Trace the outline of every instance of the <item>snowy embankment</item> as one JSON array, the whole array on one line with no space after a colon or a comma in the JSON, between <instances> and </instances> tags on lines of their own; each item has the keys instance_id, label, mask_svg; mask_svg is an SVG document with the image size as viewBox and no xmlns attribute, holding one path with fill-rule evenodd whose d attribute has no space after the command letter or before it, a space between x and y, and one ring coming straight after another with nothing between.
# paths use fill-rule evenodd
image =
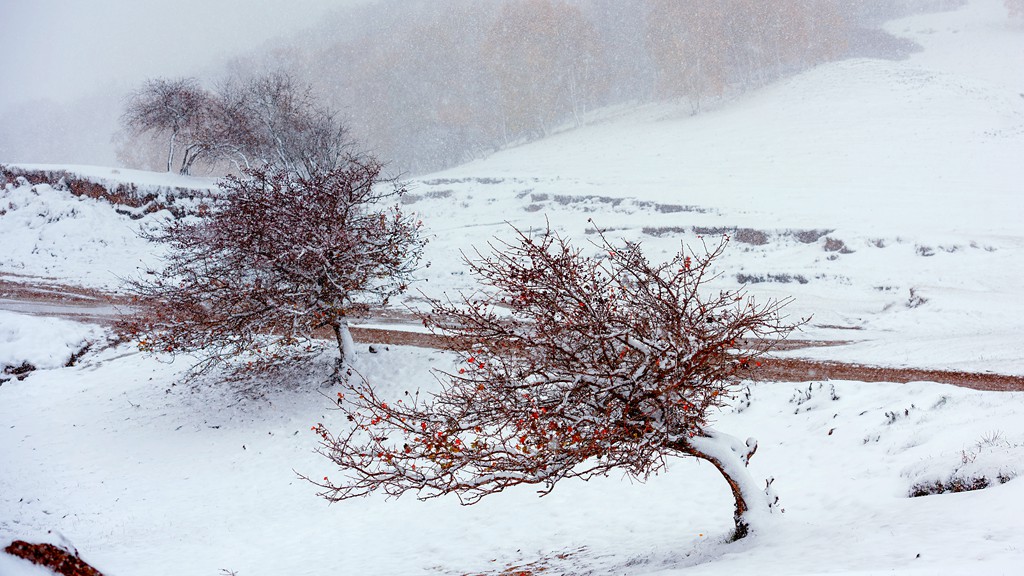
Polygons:
<instances>
[{"instance_id":1,"label":"snowy embankment","mask_svg":"<svg viewBox=\"0 0 1024 576\"><path fill-rule=\"evenodd\" d=\"M151 212L75 194L57 182L33 185L23 178L15 178L0 189L0 278L16 282L57 281L80 286L117 291L125 278L137 276L141 269L159 264L158 251L139 234L145 231L153 231L171 215L167 210ZM111 192L128 187L134 197L151 197L155 200L149 204L174 204L189 209L201 202L181 196L212 193L216 188L213 180L131 170L83 166L17 165L14 170L36 173L68 173L69 177L98 185Z\"/></svg>"},{"instance_id":2,"label":"snowy embankment","mask_svg":"<svg viewBox=\"0 0 1024 576\"><path fill-rule=\"evenodd\" d=\"M103 331L96 326L61 319L32 316L0 310L0 382L6 381L14 371L22 367L27 370L59 368L65 366L88 345L103 338Z\"/></svg>"}]
</instances>

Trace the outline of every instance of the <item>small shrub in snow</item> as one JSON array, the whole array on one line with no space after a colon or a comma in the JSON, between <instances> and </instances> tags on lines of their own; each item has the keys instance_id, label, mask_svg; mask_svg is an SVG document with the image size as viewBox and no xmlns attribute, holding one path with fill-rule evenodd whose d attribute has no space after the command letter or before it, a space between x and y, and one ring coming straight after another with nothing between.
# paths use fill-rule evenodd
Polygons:
<instances>
[{"instance_id":1,"label":"small shrub in snow","mask_svg":"<svg viewBox=\"0 0 1024 576\"><path fill-rule=\"evenodd\" d=\"M752 394L749 386L745 386L743 391L738 394L734 402L734 409L735 413L741 413L750 407L752 403Z\"/></svg>"},{"instance_id":2,"label":"small shrub in snow","mask_svg":"<svg viewBox=\"0 0 1024 576\"><path fill-rule=\"evenodd\" d=\"M921 296L917 289L913 287L909 289L909 295L908 299L906 303L906 307L912 309L917 308L928 302L928 299Z\"/></svg>"},{"instance_id":3,"label":"small shrub in snow","mask_svg":"<svg viewBox=\"0 0 1024 576\"><path fill-rule=\"evenodd\" d=\"M754 284L767 282L784 283L782 284L796 282L802 285L810 282L805 276L797 274L793 275L784 273L782 274L772 274L760 275L741 273L736 273L737 282L744 284Z\"/></svg>"},{"instance_id":4,"label":"small shrub in snow","mask_svg":"<svg viewBox=\"0 0 1024 576\"><path fill-rule=\"evenodd\" d=\"M754 245L764 245L768 243L769 239L768 234L762 231L746 228L706 227L702 227L698 226L693 228L694 234L711 236L714 235L726 235L737 242Z\"/></svg>"},{"instance_id":5,"label":"small shrub in snow","mask_svg":"<svg viewBox=\"0 0 1024 576\"><path fill-rule=\"evenodd\" d=\"M815 393L823 393L825 389L823 383L810 383L806 389L800 388L794 390L794 394L791 398L789 402L797 406L793 414L797 414L801 411L800 407L809 402L815 395ZM829 383L828 388L828 396L831 401L838 401L839 397L833 383ZM810 410L810 407L804 407L804 411Z\"/></svg>"},{"instance_id":6,"label":"small shrub in snow","mask_svg":"<svg viewBox=\"0 0 1024 576\"><path fill-rule=\"evenodd\" d=\"M911 404L910 408L906 408L901 411L900 410L890 411L885 411L886 423L888 426L893 424L902 418L909 417L911 409L915 409L917 407L915 405Z\"/></svg>"},{"instance_id":7,"label":"small shrub in snow","mask_svg":"<svg viewBox=\"0 0 1024 576\"><path fill-rule=\"evenodd\" d=\"M338 402L352 427L333 435L323 424L313 427L322 437L322 452L342 469L344 480L318 482L327 500L338 501L380 491L393 496L416 490L423 499L454 493L466 504L519 484L540 484L545 495L563 478L588 478L620 469L641 480L664 468L667 457L694 457L709 462L726 478L735 500L735 538L747 535L752 517L768 511L775 501L751 479L745 468L757 445L753 438L743 442L710 427L713 410L728 405L736 386L756 360L794 329L779 314L784 301L757 305L741 292L715 291L705 295L714 260L722 254L726 242L702 253L681 251L667 262L652 265L635 244L616 246L600 235L601 257L589 257L549 230L534 237L517 230L518 240L465 264L485 288L457 301L435 301L427 322L461 360L459 368L439 373L443 391L428 397L410 394L398 399L383 398L366 382L352 382Z\"/></svg>"},{"instance_id":8,"label":"small shrub in snow","mask_svg":"<svg viewBox=\"0 0 1024 576\"><path fill-rule=\"evenodd\" d=\"M854 252L847 247L842 240L830 237L826 237L824 242L823 249L828 252L837 252L841 254L850 254Z\"/></svg>"},{"instance_id":9,"label":"small shrub in snow","mask_svg":"<svg viewBox=\"0 0 1024 576\"><path fill-rule=\"evenodd\" d=\"M800 242L806 244L812 244L817 242L822 237L834 232L835 230L825 229L823 230L789 230L788 233L796 238Z\"/></svg>"},{"instance_id":10,"label":"small shrub in snow","mask_svg":"<svg viewBox=\"0 0 1024 576\"><path fill-rule=\"evenodd\" d=\"M972 445L952 454L946 454L923 461L904 471L904 476L910 477L913 483L909 492L910 497L977 490L1008 482L1019 474L1020 463L1024 460L1024 443L1008 441L999 431L985 435ZM950 461L955 462L950 470Z\"/></svg>"}]
</instances>

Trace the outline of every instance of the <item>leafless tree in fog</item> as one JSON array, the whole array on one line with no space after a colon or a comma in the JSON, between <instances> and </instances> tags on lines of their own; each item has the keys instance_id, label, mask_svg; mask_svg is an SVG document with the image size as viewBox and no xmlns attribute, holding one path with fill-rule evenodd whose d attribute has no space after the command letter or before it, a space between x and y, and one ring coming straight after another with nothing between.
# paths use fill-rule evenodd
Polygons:
<instances>
[{"instance_id":1,"label":"leafless tree in fog","mask_svg":"<svg viewBox=\"0 0 1024 576\"><path fill-rule=\"evenodd\" d=\"M287 73L273 72L224 83L218 92L212 93L200 87L196 79L150 79L132 95L121 120L135 136L154 133L165 134L169 140L167 166L170 171L176 153L181 152L180 172L187 175L197 160L209 162L230 161L240 168L271 166L305 176L329 172L346 164L350 156L352 145L347 128L336 113L317 103L310 87L300 85Z\"/></svg>"},{"instance_id":2,"label":"leafless tree in fog","mask_svg":"<svg viewBox=\"0 0 1024 576\"><path fill-rule=\"evenodd\" d=\"M200 87L198 81L193 78L169 79L156 78L148 80L130 96L122 117L122 124L136 135L151 133L163 134L167 139L167 171L172 171L175 154L181 147L180 173L187 174L194 162L208 152L205 135L206 125L210 120L210 95Z\"/></svg>"},{"instance_id":3,"label":"leafless tree in fog","mask_svg":"<svg viewBox=\"0 0 1024 576\"><path fill-rule=\"evenodd\" d=\"M214 136L229 157L234 157L247 167L264 163L305 176L329 172L346 164L352 147L347 128L336 113L317 103L310 87L299 85L288 73L273 72L223 84L215 100L218 117L223 124L222 133Z\"/></svg>"},{"instance_id":4,"label":"leafless tree in fog","mask_svg":"<svg viewBox=\"0 0 1024 576\"><path fill-rule=\"evenodd\" d=\"M1005 6L1011 19L1024 19L1024 0L1004 0Z\"/></svg>"}]
</instances>

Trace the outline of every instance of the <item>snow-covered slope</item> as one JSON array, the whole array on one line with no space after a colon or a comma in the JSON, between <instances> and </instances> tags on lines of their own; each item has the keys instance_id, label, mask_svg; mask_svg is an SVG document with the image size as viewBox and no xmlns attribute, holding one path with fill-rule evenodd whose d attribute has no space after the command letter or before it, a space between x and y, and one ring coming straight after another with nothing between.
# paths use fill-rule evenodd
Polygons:
<instances>
[{"instance_id":1,"label":"snow-covered slope","mask_svg":"<svg viewBox=\"0 0 1024 576\"><path fill-rule=\"evenodd\" d=\"M814 315L808 336L869 342L863 345L825 349L818 354L871 362L1024 373L1024 304L1019 297L1024 255L1024 62L1024 27L1009 22L999 0L976 0L960 10L891 22L889 28L921 41L925 50L906 61L852 60L832 63L727 102L694 118L672 105L655 106L499 154L419 181L415 189L425 200L415 205L438 236L429 252L437 265L430 280L443 286L460 283L461 268L448 254L508 232L503 220L522 228L550 225L582 241L592 219L614 235L643 242L654 256L697 241L697 234L732 231L734 248L723 263L728 280L749 282L753 292L773 296L795 295L794 315Z\"/></svg>"},{"instance_id":2,"label":"snow-covered slope","mask_svg":"<svg viewBox=\"0 0 1024 576\"><path fill-rule=\"evenodd\" d=\"M140 269L157 265L160 250L140 235L144 230L154 230L171 216L166 210L155 212L123 205L118 206L86 196L73 194L67 186L31 185L23 178L16 177L0 190L0 279L27 282L43 279L60 281L75 285L117 291L124 279L138 274ZM66 177L97 184L112 193L119 188L128 189L138 198L151 197L162 205L176 202L182 207L198 204L202 199L179 198L183 195L216 193L215 180L135 170L82 166L44 165L15 165L19 173L50 174L60 182Z\"/></svg>"},{"instance_id":3,"label":"snow-covered slope","mask_svg":"<svg viewBox=\"0 0 1024 576\"><path fill-rule=\"evenodd\" d=\"M904 61L848 60L824 65L761 90L742 95L694 118L685 114L686 107L659 106L512 149L438 175L442 178L511 178L530 182L536 192L634 197L666 203L691 204L725 211L739 226L846 228L883 237L904 234L1019 234L1024 199L1019 192L1024 173L1024 58L1024 27L1008 22L1000 0L976 0L960 10L891 22L888 28L923 43L925 50ZM500 191L489 188L477 197Z\"/></svg>"}]
</instances>

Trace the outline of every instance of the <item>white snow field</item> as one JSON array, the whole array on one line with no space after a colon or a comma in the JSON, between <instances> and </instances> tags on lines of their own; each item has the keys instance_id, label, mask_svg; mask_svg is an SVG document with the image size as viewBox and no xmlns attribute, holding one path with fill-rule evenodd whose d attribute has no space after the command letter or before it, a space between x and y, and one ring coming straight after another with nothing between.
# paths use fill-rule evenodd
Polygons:
<instances>
[{"instance_id":1,"label":"white snow field","mask_svg":"<svg viewBox=\"0 0 1024 576\"><path fill-rule=\"evenodd\" d=\"M175 385L187 363L142 355L130 344L103 348L100 327L3 310L0 314L0 364L28 361L40 368L24 379L0 383L0 547L14 539L70 543L106 575L380 575L520 573L567 574L900 574L1020 574L1024 556L1024 392L981 392L928 382L905 384L828 381L751 384L715 422L718 430L760 441L749 470L759 480L772 477L784 510L768 527L737 543L725 542L732 526L732 502L726 484L710 465L675 459L666 472L641 484L616 475L586 483L566 481L543 499L524 486L462 508L454 497L428 501L372 497L328 506L297 473L319 478L335 471L316 453L312 425L345 426L331 409L332 390L320 388L327 362L285 384L270 382L258 397L228 387ZM1024 375L1024 267L1024 24L1008 22L1001 0L972 0L962 9L890 22L886 29L918 41L924 50L903 61L857 59L827 64L689 117L685 102L607 115L596 123L411 182L405 208L421 215L432 237L420 290L432 295L473 286L458 256L519 228L552 227L585 245L596 222L613 239L639 240L653 259L729 232L732 245L721 264L723 287L745 284L756 297L794 297L793 316L814 315L799 337L852 343L785 354L884 365ZM17 282L38 279L115 290L122 279L158 262L159 251L135 234L168 216L158 213L134 220L104 204L49 187L10 184L0 192L0 279ZM436 385L429 370L452 361L430 350L396 347L371 355L363 342L354 364L387 396ZM212 181L104 168L46 167L151 186L211 188ZM984 478L992 485L982 490L909 498L915 488ZM0 552L0 576L49 573ZM72 367L63 366L86 339L98 344Z\"/></svg>"},{"instance_id":2,"label":"white snow field","mask_svg":"<svg viewBox=\"0 0 1024 576\"><path fill-rule=\"evenodd\" d=\"M333 473L326 460L313 454L313 423L344 426L314 384L271 389L259 399L246 399L221 387L190 389L171 385L182 365L156 363L125 346L101 352L78 367L37 371L24 381L0 386L4 464L0 471L0 540L66 538L105 574L218 574L222 568L241 574L474 574L532 562L550 566L547 573L642 574L1016 574L1024 557L1024 482L995 480L1024 472L1024 393L983 393L929 382L902 385L844 382L752 385L749 407L721 414L716 427L741 437L755 436L761 445L749 468L756 479L774 477L784 510L764 530L737 544L723 543L732 529L732 501L724 481L712 467L690 460L672 461L667 472L642 485L617 476L590 482L565 482L544 499L525 486L462 508L454 497L424 502L408 497L392 501L374 497L329 506L315 497L314 487L296 476L296 470L317 478ZM427 369L445 360L421 349L394 348L379 354L359 353L356 364L385 394L397 397L409 387L433 385ZM907 498L914 485L946 480L955 474L967 481L984 474L995 486L980 491Z\"/></svg>"}]
</instances>

